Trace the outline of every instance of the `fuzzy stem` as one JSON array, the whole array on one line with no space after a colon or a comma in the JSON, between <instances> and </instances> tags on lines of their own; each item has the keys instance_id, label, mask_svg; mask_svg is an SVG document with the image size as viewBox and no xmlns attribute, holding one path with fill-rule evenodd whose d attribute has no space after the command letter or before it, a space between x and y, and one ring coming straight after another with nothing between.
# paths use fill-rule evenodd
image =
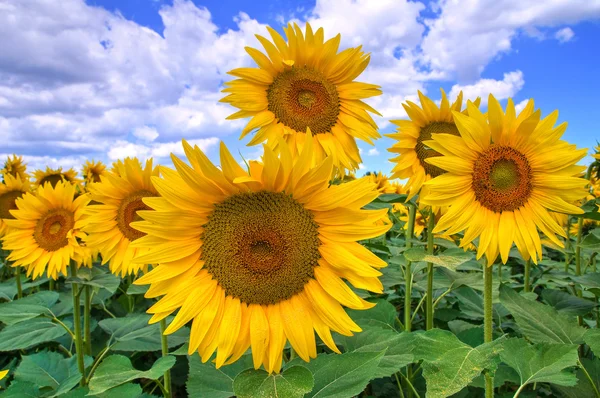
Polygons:
<instances>
[{"instance_id":1,"label":"fuzzy stem","mask_svg":"<svg viewBox=\"0 0 600 398\"><path fill-rule=\"evenodd\" d=\"M427 265L427 278L426 311L426 330L429 330L433 328L433 318L434 314L433 301L433 276L434 270L433 263L429 262ZM434 246L433 242L434 238L433 230L435 226L435 215L432 208L428 219L427 236L427 253L432 256L434 252Z\"/></svg>"},{"instance_id":2,"label":"fuzzy stem","mask_svg":"<svg viewBox=\"0 0 600 398\"><path fill-rule=\"evenodd\" d=\"M484 264L484 290L483 294L484 302L484 343L490 343L493 339L492 330L493 332L493 321L492 317L493 313L492 300L492 280L493 276L492 271L492 266L488 266ZM494 397L493 377L489 372L485 372L485 397L490 398Z\"/></svg>"},{"instance_id":3,"label":"fuzzy stem","mask_svg":"<svg viewBox=\"0 0 600 398\"><path fill-rule=\"evenodd\" d=\"M160 324L161 342L162 356L165 357L169 355L167 337L164 333L166 329L166 319L161 319ZM165 398L171 398L172 394L171 393L171 374L169 369L164 374L164 382Z\"/></svg>"},{"instance_id":4,"label":"fuzzy stem","mask_svg":"<svg viewBox=\"0 0 600 398\"><path fill-rule=\"evenodd\" d=\"M91 290L90 286L85 285L84 288L84 331L85 351L86 355L92 355L91 334L90 320L91 318Z\"/></svg>"},{"instance_id":5,"label":"fuzzy stem","mask_svg":"<svg viewBox=\"0 0 600 398\"><path fill-rule=\"evenodd\" d=\"M73 282L72 285L73 309L75 342L77 358L78 368L82 376L79 386L84 387L86 383L85 374L84 355L84 351L82 337L81 325L80 302L80 291L77 283ZM76 279L77 273L77 264L72 260L70 265L71 273L71 277Z\"/></svg>"},{"instance_id":6,"label":"fuzzy stem","mask_svg":"<svg viewBox=\"0 0 600 398\"><path fill-rule=\"evenodd\" d=\"M54 279L50 279L49 284L49 291L54 291L56 288L55 284L55 280Z\"/></svg>"},{"instance_id":7,"label":"fuzzy stem","mask_svg":"<svg viewBox=\"0 0 600 398\"><path fill-rule=\"evenodd\" d=\"M412 327L411 316L412 276L411 261L407 260L405 270L405 295L404 318L405 331L410 332ZM416 207L413 203L408 203L409 211L409 217L407 227L407 232L405 237L406 243L405 242L406 249L410 249L412 246L412 241L414 232L414 228L416 216Z\"/></svg>"}]
</instances>

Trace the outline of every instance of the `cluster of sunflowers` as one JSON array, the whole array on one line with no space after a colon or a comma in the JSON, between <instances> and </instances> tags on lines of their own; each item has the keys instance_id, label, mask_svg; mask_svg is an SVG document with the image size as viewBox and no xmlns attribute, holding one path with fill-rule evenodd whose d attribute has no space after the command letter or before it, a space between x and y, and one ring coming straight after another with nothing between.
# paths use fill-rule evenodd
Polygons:
<instances>
[{"instance_id":1,"label":"cluster of sunflowers","mask_svg":"<svg viewBox=\"0 0 600 398\"><path fill-rule=\"evenodd\" d=\"M204 362L214 356L217 367L234 362L250 348L255 368L263 367L269 372L280 372L286 341L305 362L317 356L315 334L334 352L339 352L331 331L346 335L362 331L343 308L362 310L374 307L346 284L375 293L382 292L379 269L388 265L358 242L385 234L391 227L387 209L367 210L363 208L383 193L406 194L406 203L394 204L394 211L418 237L430 226L435 226L429 233L460 242L460 247L476 250L478 259L485 255L488 267L499 259L506 264L513 242L524 259L536 262L542 257L541 231L552 244L563 247L567 214L582 214L579 201L598 192L597 180L582 179L587 167L575 165L587 152L561 139L567 123L555 126L559 115L556 111L543 118L531 99L519 114L510 98L505 110L491 94L485 114L479 108L479 99L463 106L462 93L451 104L444 91L439 105L419 92L420 105L407 101L403 106L409 119L392 121L399 128L388 136L396 141L388 150L395 154L391 179L406 179L406 184L392 183L381 173L355 178L361 159L356 140L372 144L380 135L371 114L382 115L362 100L382 94L379 86L354 81L368 66L370 57L359 47L339 51L340 35L325 41L323 29L314 30L307 24L304 33L296 24L284 28L286 38L268 27L272 40L256 35L266 52L245 48L259 67L230 70L237 79L225 83L223 102L240 109L227 119L250 118L239 139L253 133L249 145L264 144L262 159L242 167L221 143L219 168L200 149L182 141L187 162L172 154L174 169L128 158L107 169L100 163L86 163L81 182L73 169L37 171L31 184L21 158L9 158L3 171L4 183L0 188L0 235L11 266L25 269L28 276L58 278L100 259L114 274L140 276L134 283L151 285L145 297L160 298L148 311L154 324L177 312L164 332L169 335L190 322L189 354L199 353ZM406 206L411 203L421 210L411 215Z\"/></svg>"}]
</instances>

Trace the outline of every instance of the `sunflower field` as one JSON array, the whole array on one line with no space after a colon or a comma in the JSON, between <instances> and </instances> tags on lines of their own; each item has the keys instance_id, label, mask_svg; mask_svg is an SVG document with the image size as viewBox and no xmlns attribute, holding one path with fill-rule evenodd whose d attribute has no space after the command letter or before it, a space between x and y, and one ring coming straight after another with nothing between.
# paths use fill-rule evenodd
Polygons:
<instances>
[{"instance_id":1,"label":"sunflower field","mask_svg":"<svg viewBox=\"0 0 600 398\"><path fill-rule=\"evenodd\" d=\"M327 39L323 30L289 24L282 35L269 27L270 38L256 35L264 50L245 48L257 67L232 69L221 100L236 109L228 119L249 119L239 138L262 148L261 160L237 159L222 142L217 165L198 147L182 141L185 157L172 156L173 167L154 164L152 159L126 158L108 166L88 160L81 171L48 168L31 173L18 154L5 160L0 188L0 397L62 397L345 398L537 397L600 398L600 278L596 257L600 249L598 201L600 170L598 147L591 164L580 163L589 152L561 139L568 125L557 124L558 112L536 109L533 99L519 112L510 98L503 107L490 92L485 110L478 100L442 97L439 104L419 92L419 103L404 102L407 119L390 121L398 127L390 134L392 170L356 176L361 159L356 140L371 143L382 136L372 116L380 113L363 100L382 94L378 86L357 81L371 59L360 47L340 49L340 35Z\"/></svg>"}]
</instances>

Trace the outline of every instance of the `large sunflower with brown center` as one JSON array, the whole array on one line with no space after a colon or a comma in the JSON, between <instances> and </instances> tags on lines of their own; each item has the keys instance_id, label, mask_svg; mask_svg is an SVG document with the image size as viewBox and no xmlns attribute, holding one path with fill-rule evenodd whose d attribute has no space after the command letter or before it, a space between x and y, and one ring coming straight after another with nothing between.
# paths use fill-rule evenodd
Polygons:
<instances>
[{"instance_id":1,"label":"large sunflower with brown center","mask_svg":"<svg viewBox=\"0 0 600 398\"><path fill-rule=\"evenodd\" d=\"M4 219L10 230L3 238L3 249L11 251L8 260L13 261L12 267L23 266L27 271L27 275L36 278L47 272L48 278L57 279L60 274L66 275L70 260L74 258L80 247L77 238L82 239L86 235L80 232L86 221L84 216L85 208L90 198L86 195L81 195L75 198L76 190L75 186L66 182L57 182L55 186L48 184L40 186L35 193L27 193L16 200L17 210L10 211L14 219Z\"/></svg>"},{"instance_id":2,"label":"large sunflower with brown center","mask_svg":"<svg viewBox=\"0 0 600 398\"><path fill-rule=\"evenodd\" d=\"M495 98L490 94L487 118L469 101L468 106L469 115L452 112L460 135L438 134L425 144L443 156L428 158L427 162L445 171L445 173L426 183L430 191L423 199L426 204L450 207L437 224L434 233L446 230L447 235L466 230L461 243L463 247L479 236L477 258L485 253L489 264L493 264L499 253L504 264L507 260L513 241L523 257L537 262L542 254L538 229L561 248L563 244L555 235L566 236L565 231L548 212L580 214L583 210L572 204L586 196L585 187L588 181L574 176L586 167L574 165L587 154L585 149L580 149L560 139L566 128L566 122L554 128L559 112L554 112L540 121L541 110L534 111L534 104L532 99L517 117L513 101L509 99L505 113Z\"/></svg>"},{"instance_id":3,"label":"large sunflower with brown center","mask_svg":"<svg viewBox=\"0 0 600 398\"><path fill-rule=\"evenodd\" d=\"M371 56L361 51L361 47L345 49L339 53L340 35L324 42L324 29L320 28L314 33L309 23L304 34L296 24L283 27L287 41L274 30L267 26L273 42L259 35L256 36L265 49L267 55L253 48L245 48L259 68L237 68L228 73L239 78L224 84L228 87L222 91L229 94L222 101L240 109L227 119L252 118L243 130L240 139L253 130L257 130L248 145L259 144L266 141L270 147L276 149L279 136L291 144L292 151L298 153L304 144L309 129L315 142L315 157L318 162L326 156L332 156L336 167L341 172L357 169L361 160L355 140L357 138L372 144L372 140L380 137L376 124L368 112L380 114L361 100L382 94L378 86L354 81L368 65Z\"/></svg>"},{"instance_id":4,"label":"large sunflower with brown center","mask_svg":"<svg viewBox=\"0 0 600 398\"><path fill-rule=\"evenodd\" d=\"M124 276L128 274L136 274L140 269L144 268L144 264L133 263L132 258L143 254L148 250L143 248L135 248L130 244L146 234L130 226L133 221L139 220L138 211L151 209L142 202L142 198L158 196L150 177L158 175L158 168L153 168L152 159L148 160L143 168L138 160L127 158L123 162L115 163L116 172L105 173L101 178L101 182L89 184L88 189L94 204L88 206L89 221L84 231L89 234L86 239L86 246L99 250L102 256L103 264L108 262L111 272Z\"/></svg>"},{"instance_id":5,"label":"large sunflower with brown center","mask_svg":"<svg viewBox=\"0 0 600 398\"><path fill-rule=\"evenodd\" d=\"M312 169L313 141L309 139L298 157L294 159L287 145L282 142L280 157L266 147L262 163L251 161L248 173L233 158L225 146L221 144L221 169L215 167L198 147L193 148L184 142L185 152L191 167L173 155L175 170L160 168L164 179L152 178L161 197L143 199L154 211L141 211L140 215L147 221L134 223L135 228L149 234L135 242L135 246L149 248L149 253L135 260L144 263L160 263L157 267L139 279L136 284L151 284L147 297L165 296L147 311L154 314L152 321L156 322L179 310L165 333L172 333L192 320L189 353L198 352L206 362L216 350L216 366L234 362L251 346L255 368L263 364L267 372L277 372L281 369L283 349L287 340L300 357L306 361L316 356L315 330L328 347L339 353L330 331L348 335L361 330L345 312L343 306L355 309L368 309L374 305L358 297L343 279L357 288L382 292L378 268L387 265L356 241L379 236L390 228L386 210L361 210L379 194L374 183L362 178L339 185L328 184L333 170L332 158L327 158Z\"/></svg>"},{"instance_id":6,"label":"large sunflower with brown center","mask_svg":"<svg viewBox=\"0 0 600 398\"><path fill-rule=\"evenodd\" d=\"M409 101L402 105L409 117L409 120L392 120L391 122L398 126L396 133L385 135L398 141L387 150L399 155L389 160L396 164L392 170L392 178L408 179L404 187L408 190L408 199L419 193L424 183L429 180L444 173L443 169L427 162L428 158L440 156L441 154L424 143L439 133L458 137L459 134L451 111L461 111L463 95L459 93L454 103L450 104L444 91L441 89L442 97L439 108L431 99L419 92L421 106ZM426 187L420 196L426 196ZM479 105L479 97L475 103Z\"/></svg>"},{"instance_id":7,"label":"large sunflower with brown center","mask_svg":"<svg viewBox=\"0 0 600 398\"><path fill-rule=\"evenodd\" d=\"M0 172L3 176L8 174L14 177L19 177L23 181L29 181L29 176L26 172L26 165L23 160L23 156L18 156L14 153L12 159L9 155L5 162L4 167Z\"/></svg>"},{"instance_id":8,"label":"large sunflower with brown center","mask_svg":"<svg viewBox=\"0 0 600 398\"><path fill-rule=\"evenodd\" d=\"M30 190L29 181L27 180L23 181L18 175L14 177L10 174L4 174L4 183L0 185L0 238L4 236L8 230L8 226L5 224L4 219L15 219L10 210L16 210L16 200L21 197Z\"/></svg>"},{"instance_id":9,"label":"large sunflower with brown center","mask_svg":"<svg viewBox=\"0 0 600 398\"><path fill-rule=\"evenodd\" d=\"M34 174L34 186L37 187L43 186L47 182L54 186L59 182L64 181L69 183L75 186L79 186L79 184L83 181L77 178L77 172L72 168L68 170L63 171L62 167L55 169L48 167L47 166L46 170L36 170Z\"/></svg>"}]
</instances>

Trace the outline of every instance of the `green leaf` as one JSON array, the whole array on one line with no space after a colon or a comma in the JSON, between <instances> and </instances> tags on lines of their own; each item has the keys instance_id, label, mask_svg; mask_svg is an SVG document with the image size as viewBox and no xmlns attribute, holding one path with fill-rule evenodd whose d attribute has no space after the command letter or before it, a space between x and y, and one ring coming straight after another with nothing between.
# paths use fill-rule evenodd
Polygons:
<instances>
[{"instance_id":1,"label":"green leaf","mask_svg":"<svg viewBox=\"0 0 600 398\"><path fill-rule=\"evenodd\" d=\"M542 292L542 298L549 304L555 308L560 312L570 315L577 316L577 315L582 316L590 312L597 305L595 303L576 296L574 296L564 291L552 289L544 289Z\"/></svg>"},{"instance_id":2,"label":"green leaf","mask_svg":"<svg viewBox=\"0 0 600 398\"><path fill-rule=\"evenodd\" d=\"M273 397L300 398L312 390L314 384L314 380L313 376L309 370L302 366L293 366L278 374L269 374L263 370L257 370L251 369L244 371L235 377L233 384L234 393L239 398L269 398Z\"/></svg>"},{"instance_id":3,"label":"green leaf","mask_svg":"<svg viewBox=\"0 0 600 398\"><path fill-rule=\"evenodd\" d=\"M59 299L59 293L47 291L42 291L18 300L0 304L0 322L10 325L34 318L42 314L52 315L49 309Z\"/></svg>"},{"instance_id":4,"label":"green leaf","mask_svg":"<svg viewBox=\"0 0 600 398\"><path fill-rule=\"evenodd\" d=\"M149 289L149 285L137 285L133 284L128 287L127 292L128 295L141 295L145 294L148 290Z\"/></svg>"},{"instance_id":5,"label":"green leaf","mask_svg":"<svg viewBox=\"0 0 600 398\"><path fill-rule=\"evenodd\" d=\"M367 310L347 310L347 312L353 320L362 326L365 325L370 325L387 326L393 329L396 322L397 312L395 307L388 301L382 299L378 300L375 300L376 306Z\"/></svg>"},{"instance_id":6,"label":"green leaf","mask_svg":"<svg viewBox=\"0 0 600 398\"><path fill-rule=\"evenodd\" d=\"M415 361L414 356L411 352L415 337L410 333L399 333L394 330L373 326L363 327L363 331L352 336L344 336L341 340L347 351L358 352L380 352L385 351L384 355L379 364L373 378L384 377L392 375L403 367Z\"/></svg>"},{"instance_id":7,"label":"green leaf","mask_svg":"<svg viewBox=\"0 0 600 398\"><path fill-rule=\"evenodd\" d=\"M527 384L542 382L546 382L566 386L573 386L577 384L577 379L574 373L564 370L577 365L578 358L577 345L573 344L562 344L540 343L531 346L525 339L511 338L504 343L504 351L500 353L501 360L518 372L520 379L520 390Z\"/></svg>"},{"instance_id":8,"label":"green leaf","mask_svg":"<svg viewBox=\"0 0 600 398\"><path fill-rule=\"evenodd\" d=\"M120 284L121 280L119 277L109 272L106 268L94 267L91 270L87 268L81 268L77 275L77 278L70 278L66 280L66 283L71 283L75 282L79 284L107 290L112 294L116 292Z\"/></svg>"},{"instance_id":9,"label":"green leaf","mask_svg":"<svg viewBox=\"0 0 600 398\"><path fill-rule=\"evenodd\" d=\"M597 199L593 199L587 202L582 206L581 207L584 212L584 214L577 214L573 216L580 217L581 217L585 219L590 219L598 221L600 221L600 213L598 212Z\"/></svg>"},{"instance_id":10,"label":"green leaf","mask_svg":"<svg viewBox=\"0 0 600 398\"><path fill-rule=\"evenodd\" d=\"M406 194L396 194L393 193L389 194L383 194L378 196L374 201L374 202L395 203L405 203L407 196Z\"/></svg>"},{"instance_id":11,"label":"green leaf","mask_svg":"<svg viewBox=\"0 0 600 398\"><path fill-rule=\"evenodd\" d=\"M253 368L252 355L245 355L233 364L221 367L220 369L216 369L215 365L211 362L207 363L202 363L198 355L188 356L189 368L189 372L186 387L189 397L221 398L228 398L234 395L233 384L235 377L243 371L249 369Z\"/></svg>"},{"instance_id":12,"label":"green leaf","mask_svg":"<svg viewBox=\"0 0 600 398\"><path fill-rule=\"evenodd\" d=\"M600 357L600 329L596 328L597 329L588 329L585 335L584 338L585 343L589 346L594 354L598 357Z\"/></svg>"},{"instance_id":13,"label":"green leaf","mask_svg":"<svg viewBox=\"0 0 600 398\"><path fill-rule=\"evenodd\" d=\"M532 301L524 298L502 283L499 288L500 292L500 299L503 305L511 312L523 334L533 342L540 342L571 344L579 344L583 342L583 337L586 331L584 328L580 327L574 319L566 314L558 313L554 308L535 301Z\"/></svg>"},{"instance_id":14,"label":"green leaf","mask_svg":"<svg viewBox=\"0 0 600 398\"><path fill-rule=\"evenodd\" d=\"M449 249L437 255L431 255L426 253L424 248L419 247L417 248L412 248L404 252L406 259L413 262L423 261L432 263L435 265L445 267L454 270L460 265L472 259L473 255L471 252L466 252L461 249Z\"/></svg>"},{"instance_id":15,"label":"green leaf","mask_svg":"<svg viewBox=\"0 0 600 398\"><path fill-rule=\"evenodd\" d=\"M320 355L315 359L310 362L303 365L313 373L314 379L314 388L306 397L329 398L346 398L359 394L366 386L378 371L378 366L384 356L384 352L352 352L351 353Z\"/></svg>"},{"instance_id":16,"label":"green leaf","mask_svg":"<svg viewBox=\"0 0 600 398\"><path fill-rule=\"evenodd\" d=\"M17 295L16 278L11 278L0 283L0 299L4 299L10 301ZM22 286L22 290L25 292L27 289L38 286L47 282L49 280L46 278L39 278L35 280L30 282L22 274L21 278Z\"/></svg>"},{"instance_id":17,"label":"green leaf","mask_svg":"<svg viewBox=\"0 0 600 398\"><path fill-rule=\"evenodd\" d=\"M600 239L596 234L590 233L578 244L578 246L584 249L595 251L600 251Z\"/></svg>"},{"instance_id":18,"label":"green leaf","mask_svg":"<svg viewBox=\"0 0 600 398\"><path fill-rule=\"evenodd\" d=\"M574 386L565 386L553 385L553 389L559 391L564 398L572 398L595 397L596 393L593 387L587 377L583 369L579 368L576 373L577 379L580 381ZM588 359L582 357L581 362L592 379L597 389L600 391L600 358Z\"/></svg>"},{"instance_id":19,"label":"green leaf","mask_svg":"<svg viewBox=\"0 0 600 398\"><path fill-rule=\"evenodd\" d=\"M51 320L40 318L34 318L17 324L8 326L0 331L0 352L31 348L41 343L51 341L60 337L67 333L63 327L50 321Z\"/></svg>"},{"instance_id":20,"label":"green leaf","mask_svg":"<svg viewBox=\"0 0 600 398\"><path fill-rule=\"evenodd\" d=\"M123 397L132 398L136 398L141 397L143 392L141 386L137 384L133 383L127 383L114 388L112 388L100 394L94 395L94 397L99 398L119 398ZM88 395L92 395L91 393Z\"/></svg>"},{"instance_id":21,"label":"green leaf","mask_svg":"<svg viewBox=\"0 0 600 398\"><path fill-rule=\"evenodd\" d=\"M45 395L41 392L40 392L38 387L33 384L28 382L14 381L4 392L0 397L5 398L39 398Z\"/></svg>"},{"instance_id":22,"label":"green leaf","mask_svg":"<svg viewBox=\"0 0 600 398\"><path fill-rule=\"evenodd\" d=\"M468 385L485 369L495 369L498 355L502 350L503 338L474 348L462 342L451 332L439 329L432 329L423 333L416 333L415 345L413 353L417 359L422 359L423 375L427 384L427 398L447 397L460 391Z\"/></svg>"},{"instance_id":23,"label":"green leaf","mask_svg":"<svg viewBox=\"0 0 600 398\"><path fill-rule=\"evenodd\" d=\"M151 316L146 314L135 314L122 318L113 318L105 319L99 322L99 326L118 343L112 348L117 351L161 351L160 328L158 323L149 325L148 322ZM186 342L189 337L189 329L185 327L180 329L176 332L168 336L168 343L169 347L176 347Z\"/></svg>"},{"instance_id":24,"label":"green leaf","mask_svg":"<svg viewBox=\"0 0 600 398\"><path fill-rule=\"evenodd\" d=\"M137 370L133 367L129 358L119 355L111 355L102 361L96 370L89 384L91 395L96 395L115 387L133 380L143 378L154 380L158 379L175 364L176 358L172 356L161 357L152 365L151 369L144 371Z\"/></svg>"},{"instance_id":25,"label":"green leaf","mask_svg":"<svg viewBox=\"0 0 600 398\"><path fill-rule=\"evenodd\" d=\"M597 296L600 296L600 273L591 273L591 272L581 276L571 276L571 279L580 284L584 288L589 291L590 291Z\"/></svg>"}]
</instances>

